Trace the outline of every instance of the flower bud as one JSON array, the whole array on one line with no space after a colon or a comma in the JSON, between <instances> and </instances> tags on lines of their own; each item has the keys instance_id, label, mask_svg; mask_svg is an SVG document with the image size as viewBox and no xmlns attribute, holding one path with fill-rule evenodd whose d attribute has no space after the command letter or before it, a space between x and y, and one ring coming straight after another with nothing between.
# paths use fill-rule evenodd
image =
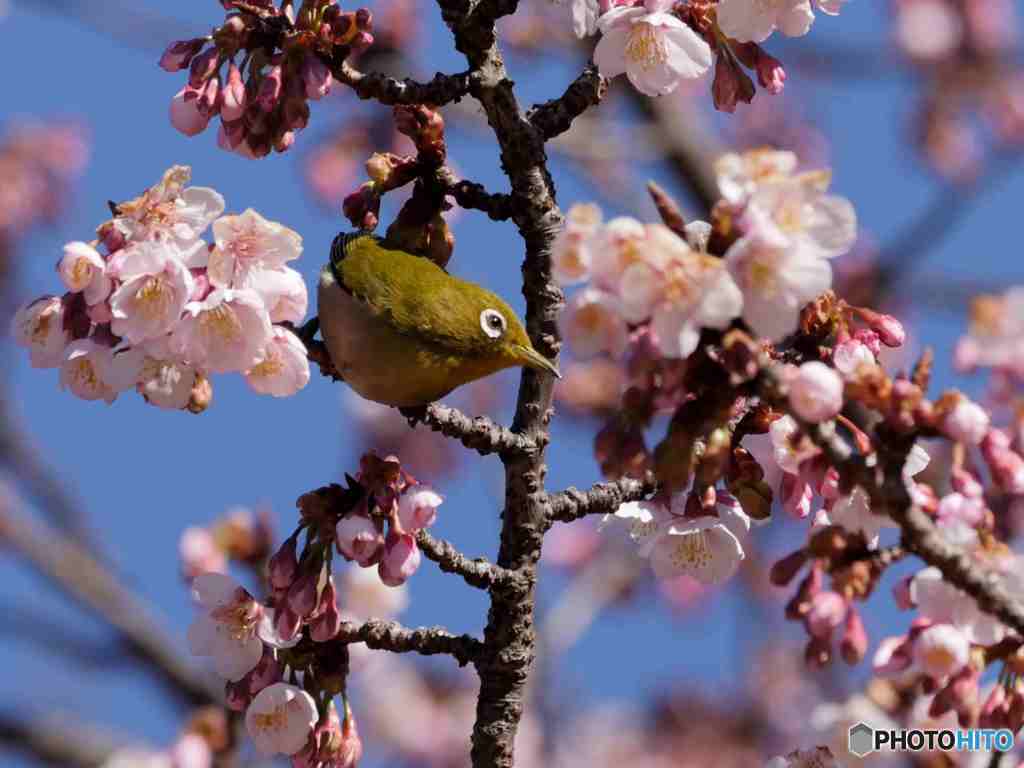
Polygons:
<instances>
[{"instance_id":1,"label":"flower bud","mask_svg":"<svg viewBox=\"0 0 1024 768\"><path fill-rule=\"evenodd\" d=\"M288 591L287 600L287 605L295 614L301 618L309 617L314 611L317 606L317 587L319 579L319 571L302 573L292 584Z\"/></svg>"},{"instance_id":2,"label":"flower bud","mask_svg":"<svg viewBox=\"0 0 1024 768\"><path fill-rule=\"evenodd\" d=\"M787 75L780 61L765 52L759 47L755 66L759 84L772 95L779 95L783 90Z\"/></svg>"},{"instance_id":3,"label":"flower bud","mask_svg":"<svg viewBox=\"0 0 1024 768\"><path fill-rule=\"evenodd\" d=\"M847 611L847 602L842 596L835 592L827 591L818 594L811 600L810 608L806 617L806 626L812 637L820 638L826 640L831 637L831 633L845 618Z\"/></svg>"},{"instance_id":4,"label":"flower bud","mask_svg":"<svg viewBox=\"0 0 1024 768\"><path fill-rule=\"evenodd\" d=\"M952 439L970 446L978 445L984 437L990 427L990 420L988 415L982 407L967 398L961 398L944 419L942 423L942 430Z\"/></svg>"},{"instance_id":5,"label":"flower bud","mask_svg":"<svg viewBox=\"0 0 1024 768\"><path fill-rule=\"evenodd\" d=\"M301 619L289 606L287 602L276 610L274 618L275 619L274 628L278 636L283 642L287 642L295 638L301 625Z\"/></svg>"},{"instance_id":6,"label":"flower bud","mask_svg":"<svg viewBox=\"0 0 1024 768\"><path fill-rule=\"evenodd\" d=\"M181 70L189 66L194 56L201 51L207 42L203 37L194 39L174 41L166 48L159 61L159 66L167 72L173 72Z\"/></svg>"},{"instance_id":7,"label":"flower bud","mask_svg":"<svg viewBox=\"0 0 1024 768\"><path fill-rule=\"evenodd\" d=\"M298 571L298 563L296 553L297 539L293 536L286 540L268 562L269 582L272 587L279 590L289 588L295 579Z\"/></svg>"},{"instance_id":8,"label":"flower bud","mask_svg":"<svg viewBox=\"0 0 1024 768\"><path fill-rule=\"evenodd\" d=\"M283 73L280 65L275 65L266 75L260 83L258 95L258 102L260 109L266 112L272 112L277 105L281 97L283 81Z\"/></svg>"},{"instance_id":9,"label":"flower bud","mask_svg":"<svg viewBox=\"0 0 1024 768\"><path fill-rule=\"evenodd\" d=\"M219 63L219 52L216 47L212 47L194 57L191 62L188 85L196 89L203 85L207 79L217 71Z\"/></svg>"},{"instance_id":10,"label":"flower bud","mask_svg":"<svg viewBox=\"0 0 1024 768\"><path fill-rule=\"evenodd\" d=\"M865 656L868 644L868 637L862 620L858 611L851 605L846 617L843 636L840 645L840 652L845 662L851 666L859 663Z\"/></svg>"},{"instance_id":11,"label":"flower bud","mask_svg":"<svg viewBox=\"0 0 1024 768\"><path fill-rule=\"evenodd\" d=\"M348 560L353 560L363 567L368 567L378 562L384 550L385 542L381 529L378 523L363 515L352 513L338 521L336 528L336 543L339 553Z\"/></svg>"},{"instance_id":12,"label":"flower bud","mask_svg":"<svg viewBox=\"0 0 1024 768\"><path fill-rule=\"evenodd\" d=\"M204 131L210 120L210 115L205 115L200 111L198 99L200 92L186 85L173 97L169 111L169 118L173 127L186 136L194 136Z\"/></svg>"},{"instance_id":13,"label":"flower bud","mask_svg":"<svg viewBox=\"0 0 1024 768\"><path fill-rule=\"evenodd\" d=\"M329 93L332 83L332 76L330 70L316 54L308 53L303 61L301 72L306 97L311 100L318 100L325 96Z\"/></svg>"},{"instance_id":14,"label":"flower bud","mask_svg":"<svg viewBox=\"0 0 1024 768\"><path fill-rule=\"evenodd\" d=\"M239 67L232 61L229 66L227 78L222 91L222 101L220 113L223 121L232 122L239 120L244 116L247 100L246 88Z\"/></svg>"},{"instance_id":15,"label":"flower bud","mask_svg":"<svg viewBox=\"0 0 1024 768\"><path fill-rule=\"evenodd\" d=\"M436 521L437 509L444 499L428 485L417 485L409 488L400 496L398 514L403 528L408 532L413 532L431 526Z\"/></svg>"},{"instance_id":16,"label":"flower bud","mask_svg":"<svg viewBox=\"0 0 1024 768\"><path fill-rule=\"evenodd\" d=\"M394 531L390 531L386 540L384 553L379 565L379 574L382 582L388 586L395 587L404 583L419 567L421 560L421 554L414 538L410 533L400 534Z\"/></svg>"},{"instance_id":17,"label":"flower bud","mask_svg":"<svg viewBox=\"0 0 1024 768\"><path fill-rule=\"evenodd\" d=\"M755 88L752 80L739 66L737 62L729 56L720 53L716 60L712 89L713 103L717 110L729 113L734 112L738 102L751 103L755 92Z\"/></svg>"},{"instance_id":18,"label":"flower bud","mask_svg":"<svg viewBox=\"0 0 1024 768\"><path fill-rule=\"evenodd\" d=\"M329 578L321 594L316 613L316 618L310 623L310 636L314 642L326 642L334 638L341 629L341 619L336 600L336 591L333 578Z\"/></svg>"},{"instance_id":19,"label":"flower bud","mask_svg":"<svg viewBox=\"0 0 1024 768\"><path fill-rule=\"evenodd\" d=\"M794 413L800 418L811 423L819 423L835 417L843 406L843 381L834 370L823 363L815 361L802 364L789 383L789 401Z\"/></svg>"}]
</instances>

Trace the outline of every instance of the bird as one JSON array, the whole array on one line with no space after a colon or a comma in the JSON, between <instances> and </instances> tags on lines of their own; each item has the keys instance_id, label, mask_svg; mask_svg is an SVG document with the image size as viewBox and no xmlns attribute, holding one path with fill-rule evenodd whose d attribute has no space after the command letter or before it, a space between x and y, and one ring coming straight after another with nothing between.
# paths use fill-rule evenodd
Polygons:
<instances>
[{"instance_id":1,"label":"bird","mask_svg":"<svg viewBox=\"0 0 1024 768\"><path fill-rule=\"evenodd\" d=\"M332 361L342 379L365 399L401 408L421 407L436 401L457 387L509 367L524 366L561 378L556 365L536 350L517 315L501 297L479 285L451 275L428 258L386 246L385 242L369 232L339 233L332 245L330 259L320 272L318 288L318 311L320 331Z\"/></svg>"}]
</instances>

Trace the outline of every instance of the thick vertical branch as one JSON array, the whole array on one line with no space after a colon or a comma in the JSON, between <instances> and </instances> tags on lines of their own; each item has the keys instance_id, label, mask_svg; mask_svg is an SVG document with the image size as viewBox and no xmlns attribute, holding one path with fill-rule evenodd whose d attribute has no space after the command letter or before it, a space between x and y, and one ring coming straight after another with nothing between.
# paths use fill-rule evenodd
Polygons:
<instances>
[{"instance_id":1,"label":"thick vertical branch","mask_svg":"<svg viewBox=\"0 0 1024 768\"><path fill-rule=\"evenodd\" d=\"M512 768L514 741L523 708L523 691L535 656L534 597L536 574L549 507L544 485L546 466L544 456L553 397L553 378L525 368L520 384L513 431L523 434L537 446L536 452L503 455L506 472L506 496L497 566L519 572L523 586L514 590L491 589L492 601L484 637L484 650L477 662L481 685L472 742L472 762L475 768ZM471 72L471 94L481 103L500 146L502 166L511 182L514 220L525 243L525 259L522 267L527 329L535 347L545 355L556 356L559 344L555 319L564 297L550 277L550 252L552 241L562 222L552 180L547 168L543 133L526 118L517 101L496 40L493 23L496 14L480 11L483 3L475 5L455 0L439 0L445 20L455 35L456 47L467 56ZM504 13L515 11L515 2L501 9Z\"/></svg>"}]
</instances>

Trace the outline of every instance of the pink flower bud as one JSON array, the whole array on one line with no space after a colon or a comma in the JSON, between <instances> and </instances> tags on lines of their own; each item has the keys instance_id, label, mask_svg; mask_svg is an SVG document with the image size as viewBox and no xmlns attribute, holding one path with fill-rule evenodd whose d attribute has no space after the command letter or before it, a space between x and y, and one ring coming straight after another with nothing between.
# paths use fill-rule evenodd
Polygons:
<instances>
[{"instance_id":1,"label":"pink flower bud","mask_svg":"<svg viewBox=\"0 0 1024 768\"><path fill-rule=\"evenodd\" d=\"M838 414L843 404L843 382L835 370L820 362L815 361L802 364L789 383L789 401L795 415L804 420L813 423L819 423L832 418Z\"/></svg>"},{"instance_id":2,"label":"pink flower bud","mask_svg":"<svg viewBox=\"0 0 1024 768\"><path fill-rule=\"evenodd\" d=\"M942 429L953 440L972 446L979 444L989 429L990 420L988 415L982 407L967 398L963 398L943 420Z\"/></svg>"},{"instance_id":3,"label":"pink flower bud","mask_svg":"<svg viewBox=\"0 0 1024 768\"><path fill-rule=\"evenodd\" d=\"M855 331L852 338L868 347L869 351L876 357L880 354L881 348L881 341L878 334L873 330L861 328Z\"/></svg>"},{"instance_id":4,"label":"pink flower bud","mask_svg":"<svg viewBox=\"0 0 1024 768\"><path fill-rule=\"evenodd\" d=\"M227 79L222 90L221 116L224 121L233 122L242 118L245 112L247 101L246 89L240 70L233 61L229 66Z\"/></svg>"},{"instance_id":5,"label":"pink flower bud","mask_svg":"<svg viewBox=\"0 0 1024 768\"><path fill-rule=\"evenodd\" d=\"M437 509L444 499L429 486L423 485L416 485L407 489L399 499L398 515L404 529L408 532L413 532L433 525L436 519Z\"/></svg>"},{"instance_id":6,"label":"pink flower bud","mask_svg":"<svg viewBox=\"0 0 1024 768\"><path fill-rule=\"evenodd\" d=\"M854 377L861 365L874 365L876 361L875 357L867 345L856 339L851 338L837 345L833 351L832 360L834 367L847 379Z\"/></svg>"},{"instance_id":7,"label":"pink flower bud","mask_svg":"<svg viewBox=\"0 0 1024 768\"><path fill-rule=\"evenodd\" d=\"M916 607L911 595L910 584L911 586L912 576L907 576L896 583L892 588L894 600L898 608L902 610L911 610Z\"/></svg>"},{"instance_id":8,"label":"pink flower bud","mask_svg":"<svg viewBox=\"0 0 1024 768\"><path fill-rule=\"evenodd\" d=\"M311 100L318 100L325 96L329 93L332 83L332 76L330 70L317 54L309 53L303 61L301 72L306 97Z\"/></svg>"},{"instance_id":9,"label":"pink flower bud","mask_svg":"<svg viewBox=\"0 0 1024 768\"><path fill-rule=\"evenodd\" d=\"M298 571L298 563L296 553L297 542L295 537L291 537L284 542L279 549L270 559L268 564L269 582L274 589L288 589L295 579Z\"/></svg>"},{"instance_id":10,"label":"pink flower bud","mask_svg":"<svg viewBox=\"0 0 1024 768\"><path fill-rule=\"evenodd\" d=\"M857 313L879 337L880 341L886 346L895 348L904 345L906 338L906 333L901 323L894 317L890 315L876 312L866 308L858 308Z\"/></svg>"},{"instance_id":11,"label":"pink flower bud","mask_svg":"<svg viewBox=\"0 0 1024 768\"><path fill-rule=\"evenodd\" d=\"M969 498L980 498L984 493L984 488L973 473L959 467L954 466L951 471L951 485L953 490Z\"/></svg>"},{"instance_id":12,"label":"pink flower bud","mask_svg":"<svg viewBox=\"0 0 1024 768\"><path fill-rule=\"evenodd\" d=\"M261 109L265 112L269 112L273 111L281 97L283 76L281 65L275 65L260 83L258 97L258 103Z\"/></svg>"},{"instance_id":13,"label":"pink flower bud","mask_svg":"<svg viewBox=\"0 0 1024 768\"><path fill-rule=\"evenodd\" d=\"M232 682L228 681L225 685L225 705L234 712L244 712L251 702L252 696L249 694L247 681L243 680L236 682Z\"/></svg>"},{"instance_id":14,"label":"pink flower bud","mask_svg":"<svg viewBox=\"0 0 1024 768\"><path fill-rule=\"evenodd\" d=\"M298 633L301 623L301 619L286 603L278 608L275 613L275 631L282 641L287 642L293 639Z\"/></svg>"},{"instance_id":15,"label":"pink flower bud","mask_svg":"<svg viewBox=\"0 0 1024 768\"><path fill-rule=\"evenodd\" d=\"M206 44L206 40L202 38L174 41L166 48L159 61L159 66L166 71L173 72L181 70L188 67L193 58Z\"/></svg>"},{"instance_id":16,"label":"pink flower bud","mask_svg":"<svg viewBox=\"0 0 1024 768\"><path fill-rule=\"evenodd\" d=\"M1009 701L1005 686L998 682L993 688L982 707L979 717L978 727L996 729L1006 727L1008 722L1007 716L1009 709Z\"/></svg>"},{"instance_id":17,"label":"pink flower bud","mask_svg":"<svg viewBox=\"0 0 1024 768\"><path fill-rule=\"evenodd\" d=\"M297 578L289 589L287 599L287 606L301 618L310 617L317 605L317 587L319 579L319 571L311 573L304 573Z\"/></svg>"},{"instance_id":18,"label":"pink flower bud","mask_svg":"<svg viewBox=\"0 0 1024 768\"><path fill-rule=\"evenodd\" d=\"M993 476L994 481L1010 494L1019 494L1024 493L1024 459L1010 448L1010 440L1005 433L997 429L990 429L980 444L982 455Z\"/></svg>"},{"instance_id":19,"label":"pink flower bud","mask_svg":"<svg viewBox=\"0 0 1024 768\"><path fill-rule=\"evenodd\" d=\"M188 84L193 88L197 89L204 84L206 80L210 77L217 71L219 64L219 52L216 47L212 47L194 57L191 62L189 80Z\"/></svg>"},{"instance_id":20,"label":"pink flower bud","mask_svg":"<svg viewBox=\"0 0 1024 768\"><path fill-rule=\"evenodd\" d=\"M331 577L321 594L316 617L310 625L310 636L314 642L326 642L334 638L341 629L341 617L337 606L335 585Z\"/></svg>"},{"instance_id":21,"label":"pink flower bud","mask_svg":"<svg viewBox=\"0 0 1024 768\"><path fill-rule=\"evenodd\" d=\"M825 591L818 594L811 600L810 609L806 618L806 626L810 634L814 637L827 640L831 635L832 631L844 620L848 608L846 600L836 592L830 591Z\"/></svg>"},{"instance_id":22,"label":"pink flower bud","mask_svg":"<svg viewBox=\"0 0 1024 768\"><path fill-rule=\"evenodd\" d=\"M296 134L294 130L289 130L282 133L278 136L274 143L274 149L279 153L285 152L294 145Z\"/></svg>"},{"instance_id":23,"label":"pink flower bud","mask_svg":"<svg viewBox=\"0 0 1024 768\"><path fill-rule=\"evenodd\" d=\"M202 132L208 125L210 117L202 114L197 107L197 101L198 93L187 86L176 94L171 103L169 114L171 125L180 132L187 136L195 136Z\"/></svg>"},{"instance_id":24,"label":"pink flower bud","mask_svg":"<svg viewBox=\"0 0 1024 768\"><path fill-rule=\"evenodd\" d=\"M193 526L188 528L183 532L179 541L179 554L183 576L188 582L201 573L227 571L227 561L223 552L218 546L208 528Z\"/></svg>"},{"instance_id":25,"label":"pink flower bud","mask_svg":"<svg viewBox=\"0 0 1024 768\"><path fill-rule=\"evenodd\" d=\"M851 605L847 614L844 627L844 631L840 646L840 652L845 662L850 665L856 665L864 658L868 644L868 637L862 620L857 610Z\"/></svg>"},{"instance_id":26,"label":"pink flower bud","mask_svg":"<svg viewBox=\"0 0 1024 768\"><path fill-rule=\"evenodd\" d=\"M421 560L421 554L414 538L411 534L399 534L391 530L386 540L384 554L379 565L379 574L382 582L387 586L396 587L404 583L419 567Z\"/></svg>"},{"instance_id":27,"label":"pink flower bud","mask_svg":"<svg viewBox=\"0 0 1024 768\"><path fill-rule=\"evenodd\" d=\"M220 98L220 79L216 76L209 78L199 91L195 106L198 112L209 120L219 112Z\"/></svg>"},{"instance_id":28,"label":"pink flower bud","mask_svg":"<svg viewBox=\"0 0 1024 768\"><path fill-rule=\"evenodd\" d=\"M779 95L783 90L787 75L780 61L759 48L756 63L756 71L759 84L772 95Z\"/></svg>"},{"instance_id":29,"label":"pink flower bud","mask_svg":"<svg viewBox=\"0 0 1024 768\"><path fill-rule=\"evenodd\" d=\"M351 514L338 522L336 528L336 543L339 553L347 559L356 561L361 567L367 567L378 562L383 552L385 544L384 538L379 524L369 518L362 515Z\"/></svg>"}]
</instances>

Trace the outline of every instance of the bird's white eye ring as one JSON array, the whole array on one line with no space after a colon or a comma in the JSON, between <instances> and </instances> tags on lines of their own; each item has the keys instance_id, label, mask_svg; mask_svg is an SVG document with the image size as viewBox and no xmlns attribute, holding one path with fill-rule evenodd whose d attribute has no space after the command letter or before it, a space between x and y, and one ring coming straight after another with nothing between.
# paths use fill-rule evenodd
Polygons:
<instances>
[{"instance_id":1,"label":"bird's white eye ring","mask_svg":"<svg viewBox=\"0 0 1024 768\"><path fill-rule=\"evenodd\" d=\"M506 329L506 322L504 316L496 310L492 309L486 309L481 312L480 319L480 324L482 329L487 336L491 338L498 338L503 334Z\"/></svg>"}]
</instances>

